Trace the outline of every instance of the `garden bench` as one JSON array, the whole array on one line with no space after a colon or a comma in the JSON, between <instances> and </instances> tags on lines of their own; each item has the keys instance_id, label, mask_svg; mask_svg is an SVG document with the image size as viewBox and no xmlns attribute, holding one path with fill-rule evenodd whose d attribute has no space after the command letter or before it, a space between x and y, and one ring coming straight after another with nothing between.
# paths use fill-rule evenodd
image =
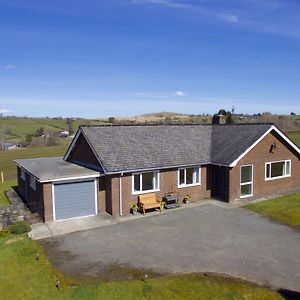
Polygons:
<instances>
[{"instance_id":1,"label":"garden bench","mask_svg":"<svg viewBox=\"0 0 300 300\"><path fill-rule=\"evenodd\" d=\"M161 203L156 197L155 193L151 193L147 194L141 195L140 194L138 204L139 208L143 210L143 214L145 215L145 210L149 209L158 208L160 209L160 212L162 212L162 207Z\"/></svg>"}]
</instances>

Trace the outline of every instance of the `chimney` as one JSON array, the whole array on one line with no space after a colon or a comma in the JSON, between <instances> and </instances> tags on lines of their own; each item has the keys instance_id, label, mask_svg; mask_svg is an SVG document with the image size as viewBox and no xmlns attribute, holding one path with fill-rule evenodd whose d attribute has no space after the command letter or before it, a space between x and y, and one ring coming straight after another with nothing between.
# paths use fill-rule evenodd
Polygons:
<instances>
[{"instance_id":1,"label":"chimney","mask_svg":"<svg viewBox=\"0 0 300 300\"><path fill-rule=\"evenodd\" d=\"M222 114L218 114L220 115L217 115L217 124L226 124L226 116Z\"/></svg>"}]
</instances>

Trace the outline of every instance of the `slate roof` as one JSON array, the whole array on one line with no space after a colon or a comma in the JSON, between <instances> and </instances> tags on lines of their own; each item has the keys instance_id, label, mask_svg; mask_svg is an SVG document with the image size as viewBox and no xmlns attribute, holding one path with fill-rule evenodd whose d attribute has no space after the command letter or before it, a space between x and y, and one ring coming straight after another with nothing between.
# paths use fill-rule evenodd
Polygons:
<instances>
[{"instance_id":1,"label":"slate roof","mask_svg":"<svg viewBox=\"0 0 300 300\"><path fill-rule=\"evenodd\" d=\"M232 125L183 125L115 126L81 126L82 131L94 149L106 173L123 172L174 167L198 165L212 163L224 165L229 165L266 132L271 128L272 124L236 124Z\"/></svg>"},{"instance_id":2,"label":"slate roof","mask_svg":"<svg viewBox=\"0 0 300 300\"><path fill-rule=\"evenodd\" d=\"M99 172L94 171L84 167L68 162L63 160L63 157L49 157L45 158L25 159L15 160L14 162L23 168L28 172L33 175L39 180L43 182L44 181L49 181L69 178L87 176L95 176L95 177L99 176Z\"/></svg>"}]
</instances>

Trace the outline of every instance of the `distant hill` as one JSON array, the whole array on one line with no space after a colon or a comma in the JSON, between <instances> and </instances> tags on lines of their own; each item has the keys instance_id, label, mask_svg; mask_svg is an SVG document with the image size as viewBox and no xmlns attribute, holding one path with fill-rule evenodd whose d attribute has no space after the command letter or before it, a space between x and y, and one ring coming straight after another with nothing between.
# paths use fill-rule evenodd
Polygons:
<instances>
[{"instance_id":1,"label":"distant hill","mask_svg":"<svg viewBox=\"0 0 300 300\"><path fill-rule=\"evenodd\" d=\"M173 112L156 112L135 116L126 116L122 117L118 116L114 117L98 119L89 119L79 118L73 119L73 130L75 133L80 125L100 125L123 124L142 124L147 123L170 124L210 124L212 120L212 116L208 115L198 115L184 114ZM16 117L0 117L0 141L5 141L15 143L20 143L24 141L27 135L34 135L42 126L45 133L58 133L62 131L68 130L67 118L38 118ZM291 116L287 115L274 115L267 113L251 115L236 114L232 117L236 123L261 123L270 122L275 124L282 130L287 133L295 133L300 132L300 115L295 115ZM65 143L64 139L60 139L61 142Z\"/></svg>"}]
</instances>

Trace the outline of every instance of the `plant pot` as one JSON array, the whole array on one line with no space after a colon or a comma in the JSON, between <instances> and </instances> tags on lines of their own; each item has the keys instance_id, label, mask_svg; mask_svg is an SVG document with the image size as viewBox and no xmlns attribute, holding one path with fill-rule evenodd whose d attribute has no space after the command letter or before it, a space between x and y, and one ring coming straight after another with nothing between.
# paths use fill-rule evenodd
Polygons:
<instances>
[{"instance_id":1,"label":"plant pot","mask_svg":"<svg viewBox=\"0 0 300 300\"><path fill-rule=\"evenodd\" d=\"M138 213L138 209L132 209L132 213L133 215L137 215Z\"/></svg>"}]
</instances>

